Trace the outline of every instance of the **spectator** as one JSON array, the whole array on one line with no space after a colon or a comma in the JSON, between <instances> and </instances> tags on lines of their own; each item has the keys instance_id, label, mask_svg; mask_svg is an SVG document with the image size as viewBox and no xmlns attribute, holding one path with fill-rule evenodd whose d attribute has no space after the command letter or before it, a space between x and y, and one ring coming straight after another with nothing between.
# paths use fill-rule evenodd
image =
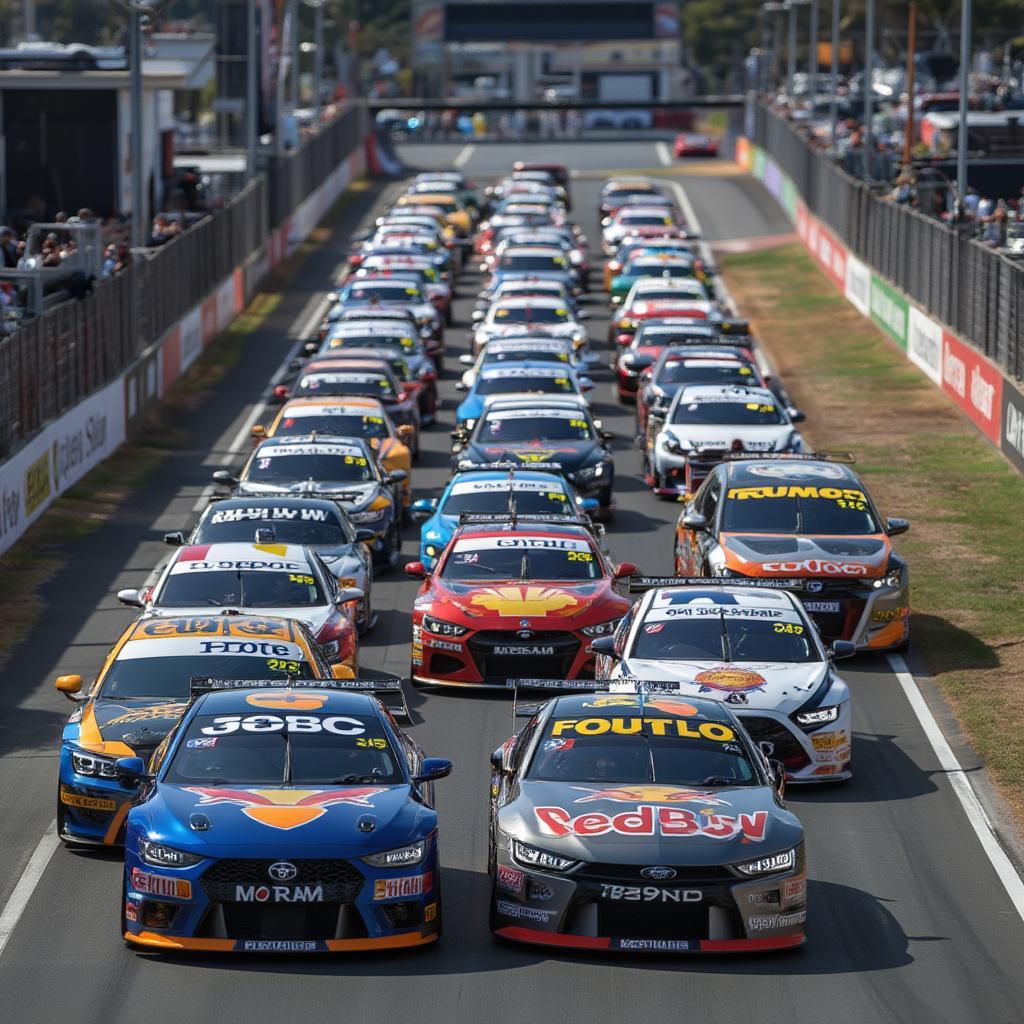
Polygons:
<instances>
[{"instance_id":1,"label":"spectator","mask_svg":"<svg viewBox=\"0 0 1024 1024\"><path fill-rule=\"evenodd\" d=\"M969 187L963 201L964 218L968 220L974 220L978 218L981 197L977 189L973 187Z\"/></svg>"},{"instance_id":2,"label":"spectator","mask_svg":"<svg viewBox=\"0 0 1024 1024\"><path fill-rule=\"evenodd\" d=\"M18 248L15 233L10 227L2 226L0 229L0 252L2 252L3 264L4 268L13 268L17 267L18 259Z\"/></svg>"}]
</instances>

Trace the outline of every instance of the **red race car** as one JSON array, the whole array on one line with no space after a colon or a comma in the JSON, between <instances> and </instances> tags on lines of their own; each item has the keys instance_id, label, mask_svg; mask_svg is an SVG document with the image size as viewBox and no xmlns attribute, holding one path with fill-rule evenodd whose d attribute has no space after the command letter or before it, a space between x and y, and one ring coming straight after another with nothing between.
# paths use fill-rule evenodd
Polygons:
<instances>
[{"instance_id":1,"label":"red race car","mask_svg":"<svg viewBox=\"0 0 1024 1024\"><path fill-rule=\"evenodd\" d=\"M677 158L688 156L697 156L714 157L718 155L718 143L716 139L703 133L691 133L683 132L676 137L674 145L674 153Z\"/></svg>"},{"instance_id":2,"label":"red race car","mask_svg":"<svg viewBox=\"0 0 1024 1024\"><path fill-rule=\"evenodd\" d=\"M616 581L634 574L635 567L627 563L611 565L586 526L527 517L504 516L465 516L430 575L420 561L405 565L407 575L425 580L414 604L411 673L415 685L504 686L508 677L559 679L594 678L594 656L589 647L594 638L611 634L631 603L617 590Z\"/></svg>"}]
</instances>

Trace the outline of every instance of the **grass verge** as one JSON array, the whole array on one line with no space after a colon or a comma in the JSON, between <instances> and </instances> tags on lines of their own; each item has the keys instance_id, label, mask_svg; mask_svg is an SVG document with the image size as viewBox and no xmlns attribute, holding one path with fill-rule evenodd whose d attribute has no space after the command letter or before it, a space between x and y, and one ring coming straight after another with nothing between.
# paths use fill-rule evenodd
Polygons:
<instances>
[{"instance_id":1,"label":"grass verge","mask_svg":"<svg viewBox=\"0 0 1024 1024\"><path fill-rule=\"evenodd\" d=\"M171 451L185 443L187 435L173 426L182 420L176 414L194 409L238 362L247 339L262 327L282 301L283 291L309 254L330 238L332 222L361 194L371 188L368 179L356 179L306 241L271 274L263 290L208 347L151 412L137 434L70 489L60 496L0 560L0 578L5 579L0 600L0 669L16 645L29 633L42 610L39 590L65 566L67 545L84 539L110 518L132 496L148 483Z\"/></svg>"},{"instance_id":2,"label":"grass verge","mask_svg":"<svg viewBox=\"0 0 1024 1024\"><path fill-rule=\"evenodd\" d=\"M806 436L817 448L850 450L883 515L907 516L913 525L910 533L896 542L911 568L913 658L934 675L970 740L1018 816L1024 823L1024 578L1024 532L1020 527L1020 510L1024 505L1024 481L941 393L838 293L798 243L771 250L727 257L722 267L734 296L769 353L798 406L808 413Z\"/></svg>"}]
</instances>

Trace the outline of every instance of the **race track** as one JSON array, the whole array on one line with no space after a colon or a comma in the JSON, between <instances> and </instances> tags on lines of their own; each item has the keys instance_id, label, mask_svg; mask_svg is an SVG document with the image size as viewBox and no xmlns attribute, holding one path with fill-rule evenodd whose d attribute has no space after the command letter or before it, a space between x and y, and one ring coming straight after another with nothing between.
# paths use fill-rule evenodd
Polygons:
<instances>
[{"instance_id":1,"label":"race track","mask_svg":"<svg viewBox=\"0 0 1024 1024\"><path fill-rule=\"evenodd\" d=\"M353 207L330 243L311 257L281 304L213 395L180 426L192 435L188 449L174 451L147 491L87 539L69 548L67 567L43 591L50 610L3 670L0 757L0 908L6 904L28 864L38 884L17 889L31 895L0 957L0 1019L11 1024L213 1021L463 1022L611 1021L791 1022L949 1024L1010 1024L1024 1019L1024 924L988 860L888 662L867 657L841 664L854 696L854 780L845 786L788 792L789 803L805 824L809 857L808 942L803 951L771 956L621 959L555 954L498 945L487 930L486 824L489 755L512 730L511 703L504 694L408 692L417 742L428 752L455 760L452 778L438 784L446 930L441 944L408 954L343 958L165 958L127 952L117 929L121 866L117 855L38 847L54 816L58 735L71 707L52 688L54 676L75 670L90 679L130 614L112 596L120 587L137 586L167 549L159 541L164 530L186 527L213 468L231 464L231 446L301 329L308 330L360 210ZM603 170L662 166L655 143L408 146L401 155L419 168L449 168L457 155L478 183L499 175L517 158L563 161L579 171L572 185L574 210L595 248L599 238L595 212ZM639 457L631 443L633 412L612 399L609 370L599 370L594 410L616 434L618 514L609 528L613 554L652 574L671 574L671 531L679 506L655 500L638 477ZM785 233L790 225L758 183L706 160L677 177L710 240ZM434 495L449 473L449 437L457 363L477 288L475 272L461 277L456 326L449 330L442 421L424 435L424 451L414 473L416 496ZM412 582L393 573L378 579L373 595L380 622L363 644L363 666L408 675ZM603 352L607 321L603 298L596 292L589 327ZM413 556L416 531L407 530L404 553Z\"/></svg>"}]
</instances>

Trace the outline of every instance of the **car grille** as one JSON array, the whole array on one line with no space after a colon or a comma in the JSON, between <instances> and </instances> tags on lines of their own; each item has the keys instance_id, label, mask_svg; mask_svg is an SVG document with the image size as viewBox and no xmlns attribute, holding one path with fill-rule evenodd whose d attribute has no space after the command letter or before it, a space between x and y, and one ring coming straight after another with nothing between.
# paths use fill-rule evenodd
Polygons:
<instances>
[{"instance_id":1,"label":"car grille","mask_svg":"<svg viewBox=\"0 0 1024 1024\"><path fill-rule=\"evenodd\" d=\"M764 741L772 744L773 752L769 755L771 759L782 761L786 768L792 771L800 769L810 764L810 759L804 749L794 735L783 725L774 719L742 714L738 717L756 744Z\"/></svg>"},{"instance_id":2,"label":"car grille","mask_svg":"<svg viewBox=\"0 0 1024 1024\"><path fill-rule=\"evenodd\" d=\"M575 880L594 882L628 883L640 885L660 884L667 886L713 884L736 881L736 876L724 866L699 866L673 867L677 874L673 879L660 882L656 882L642 877L641 872L647 865L600 863L588 863L570 876ZM652 862L652 865L663 866L663 862Z\"/></svg>"},{"instance_id":3,"label":"car grille","mask_svg":"<svg viewBox=\"0 0 1024 1024\"><path fill-rule=\"evenodd\" d=\"M201 883L209 902L235 903L237 886L286 884L291 885L322 885L326 903L344 904L355 902L364 880L360 872L345 860L289 860L297 869L297 876L286 883L275 883L268 873L268 868L276 861L268 860L219 860L202 874ZM288 908L264 906L260 909L268 911ZM306 908L319 907L327 904L316 904Z\"/></svg>"},{"instance_id":4,"label":"car grille","mask_svg":"<svg viewBox=\"0 0 1024 1024\"><path fill-rule=\"evenodd\" d=\"M528 639L521 639L512 631L485 631L472 636L468 645L470 652L485 683L504 683L508 677L555 679L566 678L578 653L579 641L573 634L561 632L538 632ZM496 648L522 646L527 648L551 647L555 653L548 655L520 655L496 654Z\"/></svg>"},{"instance_id":5,"label":"car grille","mask_svg":"<svg viewBox=\"0 0 1024 1024\"><path fill-rule=\"evenodd\" d=\"M852 638L863 614L866 603L866 598L863 587L853 586L847 581L818 580L823 588L815 594L801 594L803 601L839 601L839 612L808 612L826 643L839 639L848 640Z\"/></svg>"},{"instance_id":6,"label":"car grille","mask_svg":"<svg viewBox=\"0 0 1024 1024\"><path fill-rule=\"evenodd\" d=\"M708 908L706 901L696 904L600 903L598 907L598 935L627 938L676 939L703 939L708 937Z\"/></svg>"},{"instance_id":7,"label":"car grille","mask_svg":"<svg viewBox=\"0 0 1024 1024\"><path fill-rule=\"evenodd\" d=\"M230 903L223 905L225 937L232 939L277 940L318 940L334 938L338 929L339 903L324 903L296 906L267 905Z\"/></svg>"}]
</instances>

